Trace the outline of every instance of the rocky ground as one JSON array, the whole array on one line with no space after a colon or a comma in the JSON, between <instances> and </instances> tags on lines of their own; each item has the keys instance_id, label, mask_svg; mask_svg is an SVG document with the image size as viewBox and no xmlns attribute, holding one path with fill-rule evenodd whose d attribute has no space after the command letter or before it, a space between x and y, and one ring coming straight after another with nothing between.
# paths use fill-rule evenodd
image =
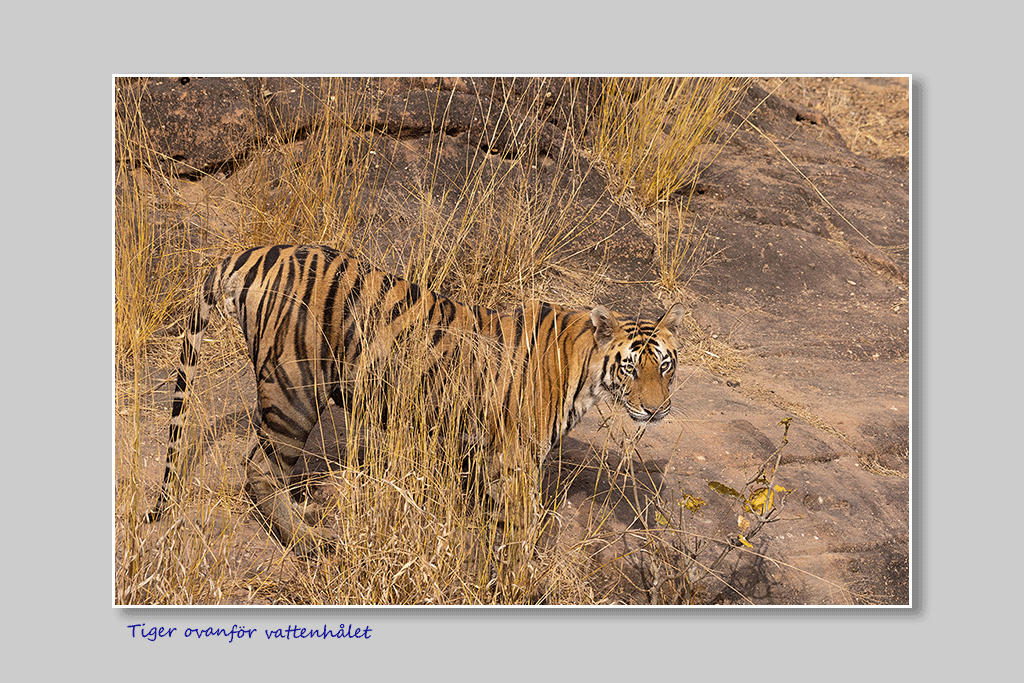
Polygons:
<instances>
[{"instance_id":1,"label":"rocky ground","mask_svg":"<svg viewBox=\"0 0 1024 683\"><path fill-rule=\"evenodd\" d=\"M654 557L639 562L630 530L660 524L654 510L644 505L652 490L673 501L689 494L707 502L690 520L696 533L733 537L740 533L734 502L708 489L709 480L739 489L782 447L776 482L789 490L780 515L716 568L722 581L706 582L698 599L712 603L807 604L908 604L910 599L910 361L909 82L903 78L809 79L754 79L730 122L736 131L700 178L688 210L704 236L706 260L681 291L666 292L645 284L654 280L654 241L627 206L609 198L604 178L582 154L576 160L585 190L575 201L600 207L599 218L573 244L579 270L602 268L604 280L595 297L618 311L658 311L665 296L685 299L695 324L691 362L678 375L673 414L633 446L607 443L614 430L600 429L602 416L594 411L570 436L544 473L548 496L565 496L561 519L565 534L587 524L597 507L614 511L606 523L617 542L595 551L609 599L625 602L673 601L674 586ZM548 146L532 150L541 170L564 144L564 127L585 119L597 89L569 104L559 97L562 80L450 79L380 79L372 124L374 149L394 163L379 181L382 198L372 217L384 235L401 234L411 207L401 191L424 167L430 130L444 130L449 137L446 182L457 184L466 172L460 161L485 131L494 165L518 151L514 124L537 127ZM204 198L221 179L245 173L263 138L284 129L301 131L315 113L302 90L317 85L280 78L252 79L133 79L118 86L148 89L145 112L154 144L164 151L166 163ZM160 476L163 426L154 418L147 477L154 492ZM579 466L599 456L608 460L606 474L579 474ZM518 102L491 116L481 101ZM437 120L438 98L450 102L443 121ZM792 418L785 445L780 420ZM225 406L222 417L242 408Z\"/></svg>"}]
</instances>

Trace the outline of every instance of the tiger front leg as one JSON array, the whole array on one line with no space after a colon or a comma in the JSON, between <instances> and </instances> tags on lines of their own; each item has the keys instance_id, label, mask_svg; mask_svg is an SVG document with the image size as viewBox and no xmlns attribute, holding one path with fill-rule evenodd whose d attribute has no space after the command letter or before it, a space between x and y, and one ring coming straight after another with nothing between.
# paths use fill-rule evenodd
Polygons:
<instances>
[{"instance_id":1,"label":"tiger front leg","mask_svg":"<svg viewBox=\"0 0 1024 683\"><path fill-rule=\"evenodd\" d=\"M246 462L246 490L264 524L285 548L293 549L301 557L313 557L337 550L337 539L324 530L315 530L309 523L316 516L298 505L291 496L288 485L290 474L301 453L301 447L281 440L271 441L267 436L259 435L251 447Z\"/></svg>"},{"instance_id":2,"label":"tiger front leg","mask_svg":"<svg viewBox=\"0 0 1024 683\"><path fill-rule=\"evenodd\" d=\"M517 444L510 448L493 450L481 454L479 469L476 476L489 503L488 507L498 520L506 524L513 522L518 526L529 525L538 521L543 511L540 480L541 466L531 457L530 452Z\"/></svg>"}]
</instances>

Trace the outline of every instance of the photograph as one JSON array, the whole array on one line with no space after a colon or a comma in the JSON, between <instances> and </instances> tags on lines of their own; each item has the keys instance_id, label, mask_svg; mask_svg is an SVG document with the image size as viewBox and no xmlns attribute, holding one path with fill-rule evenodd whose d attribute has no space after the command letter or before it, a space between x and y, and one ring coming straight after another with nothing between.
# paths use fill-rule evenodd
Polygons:
<instances>
[{"instance_id":1,"label":"photograph","mask_svg":"<svg viewBox=\"0 0 1024 683\"><path fill-rule=\"evenodd\" d=\"M113 369L111 606L502 608L653 615L667 611L826 607L854 612L913 607L912 469L911 159L912 75L492 76L112 75ZM370 639L371 627L343 616L308 638ZM156 619L127 619L133 641L161 637ZM225 641L252 635L240 620L211 635Z\"/></svg>"}]
</instances>

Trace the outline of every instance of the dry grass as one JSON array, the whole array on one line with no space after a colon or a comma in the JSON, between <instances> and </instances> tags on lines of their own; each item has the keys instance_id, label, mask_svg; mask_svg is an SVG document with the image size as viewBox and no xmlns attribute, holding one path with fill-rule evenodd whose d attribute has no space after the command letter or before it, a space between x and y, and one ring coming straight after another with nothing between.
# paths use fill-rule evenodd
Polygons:
<instances>
[{"instance_id":1,"label":"dry grass","mask_svg":"<svg viewBox=\"0 0 1024 683\"><path fill-rule=\"evenodd\" d=\"M909 78L806 77L760 79L766 90L804 107L821 111L832 125L837 128L852 152L878 158L898 156L908 158L910 139L908 124L910 100ZM901 85L902 95L895 95L890 85L895 81Z\"/></svg>"},{"instance_id":2,"label":"dry grass","mask_svg":"<svg viewBox=\"0 0 1024 683\"><path fill-rule=\"evenodd\" d=\"M744 78L627 78L605 80L603 105L599 111L594 142L594 154L611 168L619 191L630 195L633 202L642 212L649 210L675 193L693 184L713 158L723 132L720 125L730 110L743 96Z\"/></svg>"},{"instance_id":3,"label":"dry grass","mask_svg":"<svg viewBox=\"0 0 1024 683\"><path fill-rule=\"evenodd\" d=\"M347 79L325 79L320 91L319 116L304 140L277 139L261 149L235 180L238 188L236 222L229 234L221 235L225 244L240 250L255 245L290 243L324 244L342 250L356 250L358 227L366 209L371 206L375 176L380 170L368 145L368 138L362 134L368 124L369 90Z\"/></svg>"},{"instance_id":4,"label":"dry grass","mask_svg":"<svg viewBox=\"0 0 1024 683\"><path fill-rule=\"evenodd\" d=\"M313 487L325 524L337 531L344 552L327 562L301 562L248 531L251 509L240 493L240 463L245 451L248 417L242 412L233 428L224 428L216 414L252 405L252 381L238 336L222 323L211 327L200 354L199 382L190 404L188 443L196 466L184 496L159 524L143 525L140 518L156 498L141 474L153 443L165 438L168 400L152 400L173 366L174 335L193 299L196 283L209 265L231 251L265 243L323 243L400 266L405 276L468 303L504 308L545 294L563 264L565 247L594 217L569 214L583 180L565 157L556 158L547 183L521 161L506 162L500 173L483 173L483 160L470 160L476 171L458 191L437 191L428 172L423 186L406 188L418 216L407 242L381 246L371 227L379 189L380 160L365 124L367 90L348 80L330 81L318 116L305 139L272 139L229 179L206 178L200 201L165 171L129 101L115 121L117 145L115 228L116 485L115 490L115 603L120 604L217 604L241 602L316 604L445 604L588 603L603 598L595 587L588 546L597 529L572 544L548 532L558 507L539 515L535 481L538 473L527 443L503 443L490 473L504 483L498 515L486 509L453 453L460 451L443 429L378 428L366 416L376 414L372 395L341 424L323 420L318 429L342 443L341 459L362 453L363 466L346 467ZM636 202L649 209L695 180L735 84L648 82L610 84L598 152ZM707 256L699 247L700 232L684 229L684 208L664 220L663 265L674 283ZM426 424L438 409L435 395L398 391L388 409ZM402 366L415 377L415 356ZM694 106L715 112L700 117Z\"/></svg>"},{"instance_id":5,"label":"dry grass","mask_svg":"<svg viewBox=\"0 0 1024 683\"><path fill-rule=\"evenodd\" d=\"M603 103L596 120L593 147L595 158L605 167L620 198L633 213L637 223L648 231L655 240L660 279L658 286L671 295L679 294L691 277L715 257L706 245L706 226L698 228L695 217L689 215L689 203L701 172L713 161L726 138L725 118L741 99L745 91L746 78L624 78L606 79L603 91Z\"/></svg>"}]
</instances>

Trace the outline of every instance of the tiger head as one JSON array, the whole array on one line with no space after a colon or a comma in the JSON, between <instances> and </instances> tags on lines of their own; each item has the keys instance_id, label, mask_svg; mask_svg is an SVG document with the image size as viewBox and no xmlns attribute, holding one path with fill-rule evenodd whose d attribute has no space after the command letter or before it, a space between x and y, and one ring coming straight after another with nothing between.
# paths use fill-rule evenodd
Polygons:
<instances>
[{"instance_id":1,"label":"tiger head","mask_svg":"<svg viewBox=\"0 0 1024 683\"><path fill-rule=\"evenodd\" d=\"M594 333L602 363L601 387L623 406L633 420L642 423L656 423L668 414L671 403L669 387L677 365L677 348L676 333L680 331L685 312L682 304L676 304L656 322L644 320L621 321L605 307L599 306L591 310L591 320L595 328Z\"/></svg>"}]
</instances>

